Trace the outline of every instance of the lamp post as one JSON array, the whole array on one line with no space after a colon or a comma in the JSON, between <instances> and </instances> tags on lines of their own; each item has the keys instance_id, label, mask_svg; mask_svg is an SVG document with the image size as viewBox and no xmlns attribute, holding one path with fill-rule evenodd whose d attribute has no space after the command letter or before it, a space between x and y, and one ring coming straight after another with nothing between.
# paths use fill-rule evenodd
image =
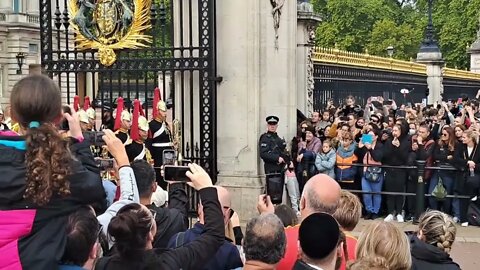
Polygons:
<instances>
[{"instance_id":1,"label":"lamp post","mask_svg":"<svg viewBox=\"0 0 480 270\"><path fill-rule=\"evenodd\" d=\"M433 1L434 0L428 0L428 23L425 30L424 36L424 40L423 40L420 48L419 53L440 53L440 51L437 40L435 38L434 28L432 15Z\"/></svg>"},{"instance_id":2,"label":"lamp post","mask_svg":"<svg viewBox=\"0 0 480 270\"><path fill-rule=\"evenodd\" d=\"M16 56L18 66L17 73L18 75L22 74L22 67L24 63L25 55L23 52L19 52Z\"/></svg>"},{"instance_id":3,"label":"lamp post","mask_svg":"<svg viewBox=\"0 0 480 270\"><path fill-rule=\"evenodd\" d=\"M390 46L387 47L386 50L389 57L392 58L394 53L394 47L390 45Z\"/></svg>"}]
</instances>

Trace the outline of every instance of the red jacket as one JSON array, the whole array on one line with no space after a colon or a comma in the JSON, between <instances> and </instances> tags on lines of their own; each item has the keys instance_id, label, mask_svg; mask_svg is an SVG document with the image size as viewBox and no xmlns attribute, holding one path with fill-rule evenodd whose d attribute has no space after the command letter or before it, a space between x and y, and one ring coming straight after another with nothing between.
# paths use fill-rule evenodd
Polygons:
<instances>
[{"instance_id":1,"label":"red jacket","mask_svg":"<svg viewBox=\"0 0 480 270\"><path fill-rule=\"evenodd\" d=\"M289 227L285 228L286 239L287 241L286 247L286 251L284 256L281 260L277 266L277 270L289 270L293 269L293 267L298 257L298 236L300 225L297 225L293 227Z\"/></svg>"}]
</instances>

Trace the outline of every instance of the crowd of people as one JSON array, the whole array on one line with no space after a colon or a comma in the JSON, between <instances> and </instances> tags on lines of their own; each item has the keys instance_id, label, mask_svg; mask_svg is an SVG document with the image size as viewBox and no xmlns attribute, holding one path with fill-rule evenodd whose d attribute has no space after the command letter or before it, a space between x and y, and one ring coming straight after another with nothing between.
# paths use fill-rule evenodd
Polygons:
<instances>
[{"instance_id":1,"label":"crowd of people","mask_svg":"<svg viewBox=\"0 0 480 270\"><path fill-rule=\"evenodd\" d=\"M260 139L260 157L264 160L267 177L274 175L286 175L285 180L290 201L294 210L298 212L298 199L308 179L319 173L326 174L333 178L345 189L362 191L363 213L365 219L376 219L383 215L386 221L406 222L412 220L417 223L415 196L405 196L405 193L416 194L419 172L415 167L419 161L427 167L422 176L427 198L425 203L428 209L439 210L453 216L455 221L465 226L480 224L470 213L480 211L476 201L479 194L480 180L480 154L477 150L480 132L480 120L479 101L463 96L457 100L452 100L432 105L410 103L398 105L392 100L385 100L381 97L369 97L364 108L356 104L354 96L349 96L337 108L331 99L322 112L314 112L311 117L300 122L296 136L288 144L276 134L279 118L274 116L267 118L268 130ZM383 197L379 192L390 192Z\"/></svg>"},{"instance_id":2,"label":"crowd of people","mask_svg":"<svg viewBox=\"0 0 480 270\"><path fill-rule=\"evenodd\" d=\"M432 210L424 213L415 232L404 233L389 222L379 220L366 227L358 239L351 235L362 215L362 204L357 196L342 188L337 175L355 175L347 171L353 166L328 168L329 172L311 175L301 186L302 192L298 196L298 213L289 206L273 203L270 194L260 195L256 206L259 214L249 220L243 234L238 215L232 208L232 193L220 186L214 186L208 173L200 166L190 162L187 176L190 180L189 185L199 192L198 221L190 229L187 213L188 200L185 183L160 178L168 188L168 198L162 197L159 179L154 168L157 161L150 161L140 158L132 160L128 154L128 146L117 133L105 128L102 138L109 156L114 159L114 181L102 178L102 173L94 159L95 149L86 138L86 130L81 125L83 112L72 106L69 111L63 107L59 87L49 78L40 74L22 78L11 90L9 120L17 125L17 129L2 128L0 135L0 269L59 269L63 270L94 269L323 269L461 269L449 256L456 234L455 220L443 212ZM352 153L357 154L356 144L345 138L356 138L357 134L340 136L336 146L335 140L315 139L318 132L307 125L312 134L307 135L306 147L313 141L317 141L316 147L328 154L335 146L344 147L346 151L341 158L346 160L351 145L356 146ZM387 152L372 153L371 149L377 149L376 142L363 145L372 156L363 158L380 163ZM404 146L403 127L393 125L393 138L389 144ZM293 174L289 177L296 180L295 170L309 154L300 147L299 154L292 162ZM117 108L117 119L127 120L127 114ZM471 142L464 139L468 156L476 156L470 149ZM330 128L345 129L335 122ZM276 158L286 163L288 156ZM66 123L69 130L62 130L61 126ZM111 194L113 184L118 194ZM264 140L276 140L272 135ZM391 202L393 209L396 205L397 200ZM466 160L465 166L474 167ZM307 174L313 173L305 166ZM372 169L371 174L380 173Z\"/></svg>"}]
</instances>

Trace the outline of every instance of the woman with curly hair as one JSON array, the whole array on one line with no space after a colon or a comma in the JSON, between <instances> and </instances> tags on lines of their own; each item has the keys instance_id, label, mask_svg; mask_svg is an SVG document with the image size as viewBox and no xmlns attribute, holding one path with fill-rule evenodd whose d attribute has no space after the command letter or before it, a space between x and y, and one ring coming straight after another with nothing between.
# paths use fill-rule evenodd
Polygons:
<instances>
[{"instance_id":1,"label":"woman with curly hair","mask_svg":"<svg viewBox=\"0 0 480 270\"><path fill-rule=\"evenodd\" d=\"M420 217L418 231L409 235L412 258L412 270L419 269L455 270L460 269L459 265L454 262L449 255L456 236L456 227L452 218L446 214L435 210L426 212Z\"/></svg>"},{"instance_id":2,"label":"woman with curly hair","mask_svg":"<svg viewBox=\"0 0 480 270\"><path fill-rule=\"evenodd\" d=\"M76 114L62 114L61 94L57 85L48 77L41 75L34 75L22 79L13 86L10 99L12 119L20 125L20 136L9 134L0 134L0 217L0 230L4 241L0 241L0 252L2 256L0 263L0 269L56 269L65 247L66 239L65 226L68 216L84 204L105 203L105 194L100 176L89 147L89 143L83 143L83 138ZM62 139L56 127L64 116L68 120L70 128L68 139Z\"/></svg>"}]
</instances>

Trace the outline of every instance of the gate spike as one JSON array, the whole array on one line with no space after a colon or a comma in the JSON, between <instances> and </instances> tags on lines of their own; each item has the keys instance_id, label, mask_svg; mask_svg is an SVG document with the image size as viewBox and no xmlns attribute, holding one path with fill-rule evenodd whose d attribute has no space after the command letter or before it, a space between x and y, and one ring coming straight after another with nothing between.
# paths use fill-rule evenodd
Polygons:
<instances>
[{"instance_id":1,"label":"gate spike","mask_svg":"<svg viewBox=\"0 0 480 270\"><path fill-rule=\"evenodd\" d=\"M199 153L200 149L199 150L198 142L196 142L195 145L195 150L196 154L195 152L196 155L194 156L199 157Z\"/></svg>"}]
</instances>

